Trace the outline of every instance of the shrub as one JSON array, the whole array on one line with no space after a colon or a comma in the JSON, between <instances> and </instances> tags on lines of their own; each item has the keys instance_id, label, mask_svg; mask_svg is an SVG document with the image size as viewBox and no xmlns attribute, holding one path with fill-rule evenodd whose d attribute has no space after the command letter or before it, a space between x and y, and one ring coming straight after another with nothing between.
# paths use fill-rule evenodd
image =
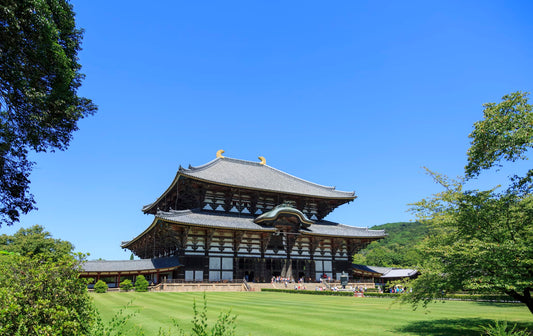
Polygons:
<instances>
[{"instance_id":1,"label":"shrub","mask_svg":"<svg viewBox=\"0 0 533 336\"><path fill-rule=\"evenodd\" d=\"M135 291L138 292L147 292L148 290L149 283L148 282L143 275L138 275L140 276L137 276L135 284Z\"/></svg>"},{"instance_id":2,"label":"shrub","mask_svg":"<svg viewBox=\"0 0 533 336\"><path fill-rule=\"evenodd\" d=\"M0 255L0 335L61 335L65 336L89 334L95 319L96 311L87 292L87 286L84 279L79 278L78 271L79 260L71 255L56 256L55 261L41 255L32 256L10 255Z\"/></svg>"},{"instance_id":3,"label":"shrub","mask_svg":"<svg viewBox=\"0 0 533 336\"><path fill-rule=\"evenodd\" d=\"M127 292L128 291L133 287L131 280L127 279L126 279L120 283L120 289L121 289Z\"/></svg>"},{"instance_id":4,"label":"shrub","mask_svg":"<svg viewBox=\"0 0 533 336\"><path fill-rule=\"evenodd\" d=\"M100 280L98 280L94 286L94 291L97 293L103 293L107 292L108 286L104 281Z\"/></svg>"},{"instance_id":5,"label":"shrub","mask_svg":"<svg viewBox=\"0 0 533 336\"><path fill-rule=\"evenodd\" d=\"M488 327L483 327L485 335L492 336L526 336L530 335L528 331L522 330L516 330L517 327L516 324L509 328L507 322L505 321L500 322L496 321L493 325L489 325Z\"/></svg>"}]
</instances>

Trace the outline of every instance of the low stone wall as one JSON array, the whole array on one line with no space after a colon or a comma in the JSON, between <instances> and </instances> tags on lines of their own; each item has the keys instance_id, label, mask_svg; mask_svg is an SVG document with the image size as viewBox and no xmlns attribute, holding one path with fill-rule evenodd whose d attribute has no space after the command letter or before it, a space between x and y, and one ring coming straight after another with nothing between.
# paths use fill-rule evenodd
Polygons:
<instances>
[{"instance_id":1,"label":"low stone wall","mask_svg":"<svg viewBox=\"0 0 533 336\"><path fill-rule=\"evenodd\" d=\"M273 282L275 283L248 283L252 291L259 291L263 288L286 289L294 289L294 287L300 285L297 283L287 283L286 287L284 283L279 283ZM375 283L348 283L345 289L352 289L361 287L369 289L370 288L375 288ZM308 290L316 290L317 287L325 287L324 283L304 283L299 286L304 286ZM331 287L336 286L339 288L343 287L338 283L331 283Z\"/></svg>"},{"instance_id":2,"label":"low stone wall","mask_svg":"<svg viewBox=\"0 0 533 336\"><path fill-rule=\"evenodd\" d=\"M244 284L240 283L162 283L150 288L150 291L181 292L204 292L202 291L211 292L237 292L246 291ZM299 285L296 283L287 283L286 287L284 283L257 283L249 282L250 291L261 291L262 288L277 289L294 289L294 287ZM363 288L375 288L374 283L349 283L346 288L350 289L362 287ZM314 290L318 287L324 287L324 283L305 283L302 285L308 290ZM331 286L341 287L339 283L332 283Z\"/></svg>"},{"instance_id":3,"label":"low stone wall","mask_svg":"<svg viewBox=\"0 0 533 336\"><path fill-rule=\"evenodd\" d=\"M244 287L242 283L213 283L193 283L189 284L185 283L163 283L159 285L152 291L178 292L204 292L202 291L211 292L236 292L245 291Z\"/></svg>"}]
</instances>

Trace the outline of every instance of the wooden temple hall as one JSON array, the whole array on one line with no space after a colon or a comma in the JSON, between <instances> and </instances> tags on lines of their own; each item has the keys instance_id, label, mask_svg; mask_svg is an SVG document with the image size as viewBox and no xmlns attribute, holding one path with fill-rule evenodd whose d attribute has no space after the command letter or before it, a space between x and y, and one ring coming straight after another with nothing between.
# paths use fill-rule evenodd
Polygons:
<instances>
[{"instance_id":1,"label":"wooden temple hall","mask_svg":"<svg viewBox=\"0 0 533 336\"><path fill-rule=\"evenodd\" d=\"M246 279L250 281L269 282L273 276L316 281L325 276L335 279L343 272L352 274L352 256L369 243L385 236L385 231L348 226L323 219L336 208L355 199L354 192L347 192L309 182L268 166L262 156L259 163L224 157L221 149L214 160L202 166L185 168L180 167L173 181L163 193L152 203L143 207L143 212L154 216L153 222L144 231L131 240L122 243L122 247L130 250L141 259L178 258L177 267L165 270L165 279L170 280L214 282Z\"/></svg>"}]
</instances>

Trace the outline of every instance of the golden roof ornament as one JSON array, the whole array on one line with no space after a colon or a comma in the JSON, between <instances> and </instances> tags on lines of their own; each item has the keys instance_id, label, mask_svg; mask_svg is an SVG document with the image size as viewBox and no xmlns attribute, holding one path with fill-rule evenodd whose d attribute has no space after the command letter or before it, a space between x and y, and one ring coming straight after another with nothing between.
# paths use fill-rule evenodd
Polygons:
<instances>
[{"instance_id":1,"label":"golden roof ornament","mask_svg":"<svg viewBox=\"0 0 533 336\"><path fill-rule=\"evenodd\" d=\"M225 151L222 149L218 150L216 153L216 157L219 158L224 158L224 156L222 155Z\"/></svg>"},{"instance_id":2,"label":"golden roof ornament","mask_svg":"<svg viewBox=\"0 0 533 336\"><path fill-rule=\"evenodd\" d=\"M266 165L266 159L262 156L257 157L260 159L258 160L261 160L260 164L262 165Z\"/></svg>"}]
</instances>

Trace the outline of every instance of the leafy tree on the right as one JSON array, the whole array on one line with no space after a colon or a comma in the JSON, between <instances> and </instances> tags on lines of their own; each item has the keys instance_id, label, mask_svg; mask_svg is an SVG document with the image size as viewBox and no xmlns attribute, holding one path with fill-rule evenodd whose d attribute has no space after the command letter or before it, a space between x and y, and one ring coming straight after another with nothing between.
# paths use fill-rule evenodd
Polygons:
<instances>
[{"instance_id":1,"label":"leafy tree on the right","mask_svg":"<svg viewBox=\"0 0 533 336\"><path fill-rule=\"evenodd\" d=\"M413 204L413 209L421 220L429 221L432 231L420 246L425 256L421 269L421 276L412 282L413 291L403 298L414 304L427 303L451 293L461 291L504 293L521 302L533 313L533 220L533 169L529 169L523 176L510 176L507 189L501 191L499 186L489 190L465 190L465 183L491 168L501 167L502 163L527 159L528 152L533 146L533 108L528 102L528 93L517 92L504 96L501 102L484 104L484 119L474 124L474 131L468 136L472 139L464 177L455 180L428 170L435 181L445 187L442 192Z\"/></svg>"}]
</instances>

